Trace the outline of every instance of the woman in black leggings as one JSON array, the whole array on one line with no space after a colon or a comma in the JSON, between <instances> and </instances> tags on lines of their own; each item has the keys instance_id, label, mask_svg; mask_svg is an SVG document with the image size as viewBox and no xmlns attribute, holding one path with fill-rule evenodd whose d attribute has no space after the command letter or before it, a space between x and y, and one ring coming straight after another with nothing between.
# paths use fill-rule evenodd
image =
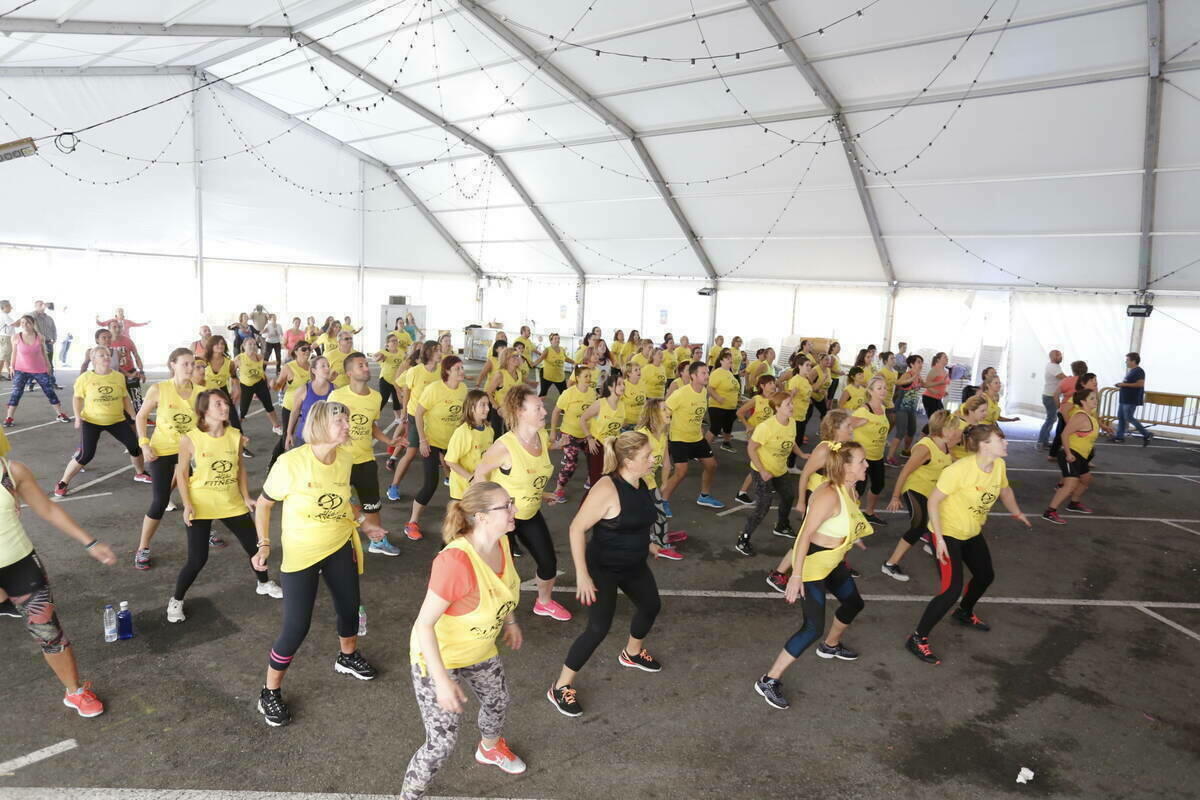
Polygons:
<instances>
[{"instance_id":1,"label":"woman in black leggings","mask_svg":"<svg viewBox=\"0 0 1200 800\"><path fill-rule=\"evenodd\" d=\"M414 422L418 433L419 447L423 468L423 483L414 499L409 521L405 526L406 535L411 539L423 538L419 528L420 515L434 495L441 480L441 468L450 438L463 420L467 391L463 364L458 356L450 355L443 358L440 365L440 379L426 386L417 402Z\"/></svg>"},{"instance_id":2,"label":"woman in black leggings","mask_svg":"<svg viewBox=\"0 0 1200 800\"><path fill-rule=\"evenodd\" d=\"M178 575L174 592L167 605L167 620L171 623L184 622L186 618L183 609L183 597L207 562L213 521L218 520L236 537L249 557L257 553L255 526L250 513L254 506L249 494L246 472L241 454L241 433L229 425L230 401L221 389L201 392L196 401L197 424L180 441L175 478L183 503L187 542L187 561ZM255 570L258 594L282 599L282 589L269 578L266 570Z\"/></svg>"},{"instance_id":3,"label":"woman in black leggings","mask_svg":"<svg viewBox=\"0 0 1200 800\"><path fill-rule=\"evenodd\" d=\"M662 667L642 645L662 607L655 579L647 563L651 530L656 520L655 498L642 479L654 468L652 445L645 433L627 432L605 442L604 475L592 488L570 526L570 541L577 579L577 597L589 610L588 624L570 648L558 678L548 691L546 696L559 712L572 717L582 714L572 682L609 631L615 612L618 587L636 606L627 643L617 658L620 666L658 673ZM593 529L591 541L585 543L587 529Z\"/></svg>"},{"instance_id":4,"label":"woman in black leggings","mask_svg":"<svg viewBox=\"0 0 1200 800\"><path fill-rule=\"evenodd\" d=\"M290 723L291 713L282 699L280 689L285 674L310 627L319 580L323 577L332 597L340 650L333 669L361 680L372 680L377 672L357 650L359 579L363 558L358 530L377 537L386 533L370 524L350 502L352 491L350 477L353 455L344 446L350 438L349 410L344 404L318 400L307 413L303 433L305 444L283 454L271 469L254 509L259 549L250 562L256 571L265 570L270 553L270 525L272 511L277 502L283 502L282 539L284 552L279 574L284 594L283 627L271 650L265 683L256 705L270 727Z\"/></svg>"}]
</instances>

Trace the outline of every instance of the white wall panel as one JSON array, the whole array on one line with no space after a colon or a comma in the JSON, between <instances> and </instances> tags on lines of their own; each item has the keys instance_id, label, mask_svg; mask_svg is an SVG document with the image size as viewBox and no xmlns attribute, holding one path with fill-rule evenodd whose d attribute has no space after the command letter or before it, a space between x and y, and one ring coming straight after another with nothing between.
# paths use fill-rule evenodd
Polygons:
<instances>
[{"instance_id":1,"label":"white wall panel","mask_svg":"<svg viewBox=\"0 0 1200 800\"><path fill-rule=\"evenodd\" d=\"M698 295L697 290L708 284L704 282L646 280L643 303L644 312L640 332L643 337L649 336L661 342L666 332L672 332L677 343L686 335L692 343L705 343L707 350L712 297ZM630 321L618 326L628 331L632 326ZM622 312L621 317L627 316Z\"/></svg>"},{"instance_id":2,"label":"white wall panel","mask_svg":"<svg viewBox=\"0 0 1200 800\"><path fill-rule=\"evenodd\" d=\"M767 339L767 346L778 347L783 338L791 334L795 287L765 284L722 283L716 296L717 306L716 333L725 337L726 346L730 346L734 336L740 336L744 339L743 349L748 351L752 359L754 354L750 343L756 339Z\"/></svg>"},{"instance_id":3,"label":"white wall panel","mask_svg":"<svg viewBox=\"0 0 1200 800\"><path fill-rule=\"evenodd\" d=\"M1200 346L1200 297L1160 297L1155 299L1155 310L1145 325L1141 350L1142 365L1147 374L1147 386L1148 390L1187 394L1200 394L1200 382L1192 370L1172 368L1178 363L1181 353L1195 352Z\"/></svg>"},{"instance_id":4,"label":"white wall panel","mask_svg":"<svg viewBox=\"0 0 1200 800\"><path fill-rule=\"evenodd\" d=\"M804 285L796 291L795 320L794 333L804 337L827 337L839 341L842 349L839 358L844 365L852 365L856 351L870 344L883 345L888 290L882 287L825 287Z\"/></svg>"}]
</instances>

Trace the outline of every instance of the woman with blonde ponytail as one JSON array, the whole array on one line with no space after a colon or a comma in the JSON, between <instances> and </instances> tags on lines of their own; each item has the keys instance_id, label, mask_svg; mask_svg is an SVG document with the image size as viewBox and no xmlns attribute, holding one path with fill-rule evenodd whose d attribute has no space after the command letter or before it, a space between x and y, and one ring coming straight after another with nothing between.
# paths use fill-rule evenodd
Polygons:
<instances>
[{"instance_id":1,"label":"woman with blonde ponytail","mask_svg":"<svg viewBox=\"0 0 1200 800\"><path fill-rule=\"evenodd\" d=\"M647 562L651 530L656 518L655 500L644 479L654 468L654 453L648 436L632 430L604 442L604 475L595 483L570 525L570 542L577 579L577 598L590 609L587 627L572 644L556 682L548 689L547 698L561 714L574 717L582 713L572 681L608 633L614 617L618 587L636 606L627 643L617 659L621 666L652 672L661 671L661 666L642 645L662 605L656 583ZM594 531L590 541L586 541L587 529Z\"/></svg>"}]
</instances>

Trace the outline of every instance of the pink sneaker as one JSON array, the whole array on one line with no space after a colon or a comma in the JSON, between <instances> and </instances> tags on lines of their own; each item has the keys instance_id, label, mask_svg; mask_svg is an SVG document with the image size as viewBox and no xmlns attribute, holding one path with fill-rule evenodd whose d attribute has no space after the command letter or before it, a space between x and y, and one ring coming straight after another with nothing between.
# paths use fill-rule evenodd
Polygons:
<instances>
[{"instance_id":1,"label":"pink sneaker","mask_svg":"<svg viewBox=\"0 0 1200 800\"><path fill-rule=\"evenodd\" d=\"M152 478L148 473L142 472L141 473L137 473L133 476L133 480L140 483L147 484L152 484Z\"/></svg>"},{"instance_id":2,"label":"pink sneaker","mask_svg":"<svg viewBox=\"0 0 1200 800\"><path fill-rule=\"evenodd\" d=\"M560 489L553 492L554 504L565 504L567 501L565 494L565 490Z\"/></svg>"},{"instance_id":3,"label":"pink sneaker","mask_svg":"<svg viewBox=\"0 0 1200 800\"><path fill-rule=\"evenodd\" d=\"M678 551L668 547L663 547L657 552L656 557L674 561L678 561L683 560L684 556Z\"/></svg>"},{"instance_id":4,"label":"pink sneaker","mask_svg":"<svg viewBox=\"0 0 1200 800\"><path fill-rule=\"evenodd\" d=\"M679 530L681 531L672 531L667 533L664 538L665 543L670 544L675 544L683 542L688 539L688 535L685 531Z\"/></svg>"},{"instance_id":5,"label":"pink sneaker","mask_svg":"<svg viewBox=\"0 0 1200 800\"><path fill-rule=\"evenodd\" d=\"M77 693L65 692L63 699L63 705L75 709L80 716L89 718L98 716L104 712L104 706L92 690L90 682L85 682Z\"/></svg>"},{"instance_id":6,"label":"pink sneaker","mask_svg":"<svg viewBox=\"0 0 1200 800\"><path fill-rule=\"evenodd\" d=\"M564 607L556 601L552 600L547 603L535 602L533 609L534 615L549 617L557 621L568 621L572 619L571 613Z\"/></svg>"}]
</instances>

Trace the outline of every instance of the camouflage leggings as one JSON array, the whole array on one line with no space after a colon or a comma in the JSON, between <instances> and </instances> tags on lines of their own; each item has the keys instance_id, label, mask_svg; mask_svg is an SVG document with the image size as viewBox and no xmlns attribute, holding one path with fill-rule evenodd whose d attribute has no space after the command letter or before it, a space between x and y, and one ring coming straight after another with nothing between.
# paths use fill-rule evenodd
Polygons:
<instances>
[{"instance_id":1,"label":"camouflage leggings","mask_svg":"<svg viewBox=\"0 0 1200 800\"><path fill-rule=\"evenodd\" d=\"M54 655L62 652L70 644L59 622L48 580L43 566L35 551L10 565L0 568L0 587L21 615L29 632L38 642L44 654Z\"/></svg>"},{"instance_id":2,"label":"camouflage leggings","mask_svg":"<svg viewBox=\"0 0 1200 800\"><path fill-rule=\"evenodd\" d=\"M410 760L405 775L401 795L402 800L414 800L423 797L427 788L454 749L462 720L462 713L445 712L437 703L436 687L432 677L423 674L421 665L412 664L412 675L414 690L426 732L426 741ZM498 655L477 664L449 671L452 678L469 686L480 703L477 725L483 738L495 738L501 734L510 697L502 662Z\"/></svg>"}]
</instances>

